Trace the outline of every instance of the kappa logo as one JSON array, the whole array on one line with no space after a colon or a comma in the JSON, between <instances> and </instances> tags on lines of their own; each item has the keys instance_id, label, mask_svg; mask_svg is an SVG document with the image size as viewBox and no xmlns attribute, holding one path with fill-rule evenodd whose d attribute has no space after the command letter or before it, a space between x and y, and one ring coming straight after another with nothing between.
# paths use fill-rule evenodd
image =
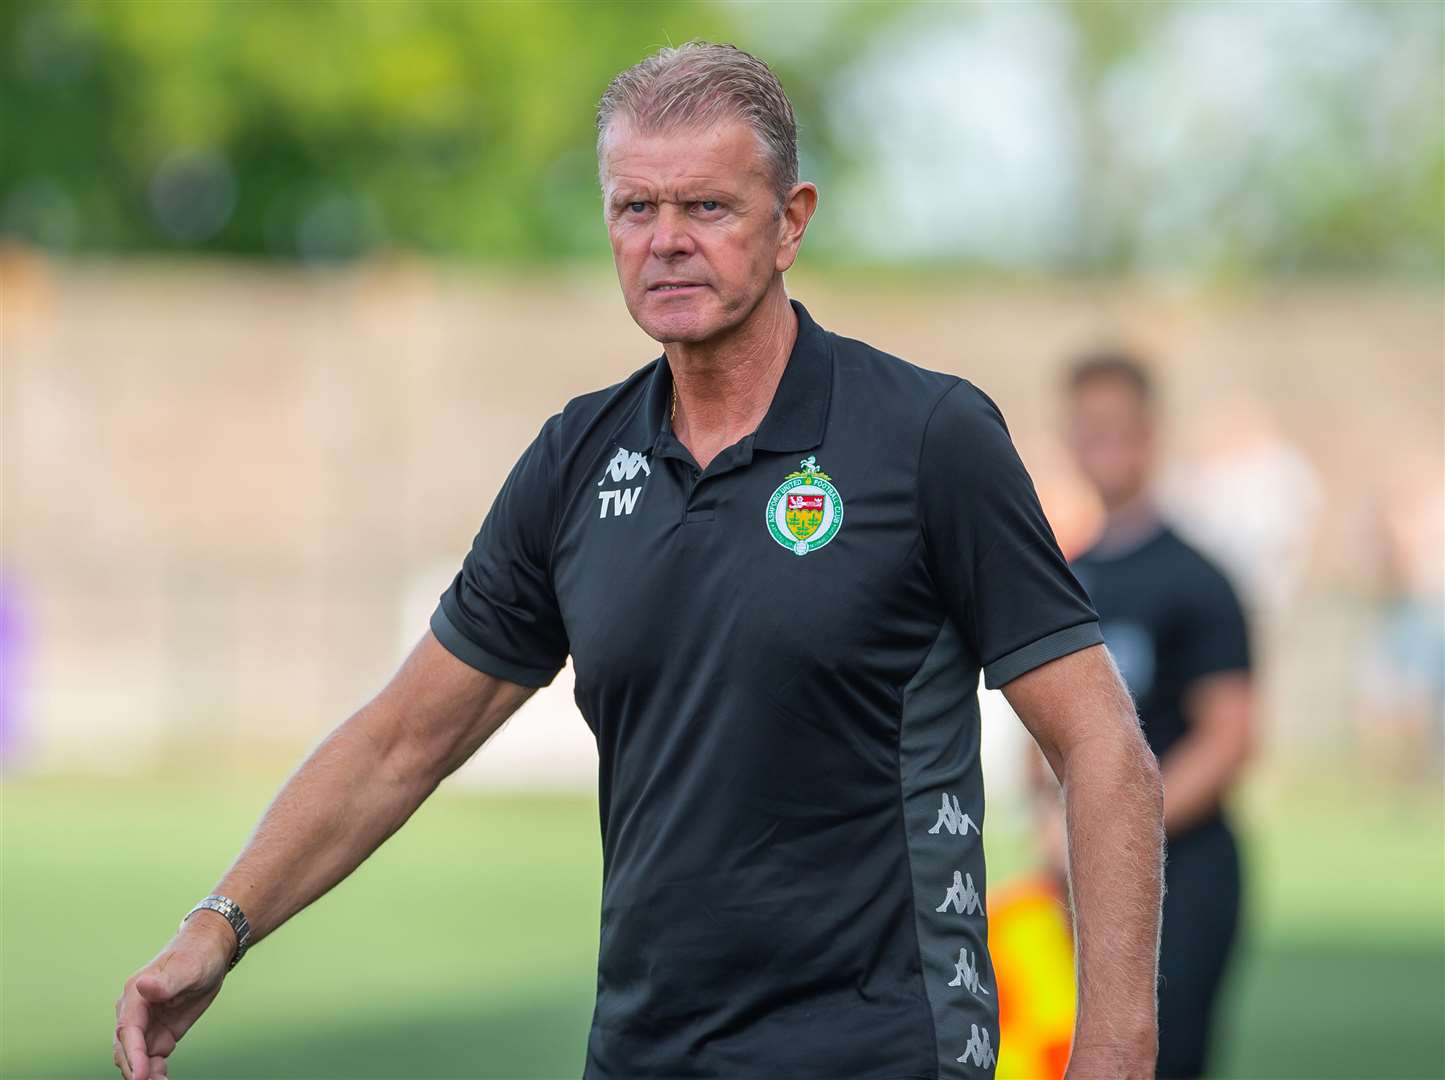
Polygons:
<instances>
[{"instance_id":1,"label":"kappa logo","mask_svg":"<svg viewBox=\"0 0 1445 1080\"><path fill-rule=\"evenodd\" d=\"M965 875L955 870L953 874L953 883L949 888L942 903L934 909L938 912L944 912L952 905L956 913L967 915L983 913L983 903L970 874Z\"/></svg>"},{"instance_id":2,"label":"kappa logo","mask_svg":"<svg viewBox=\"0 0 1445 1080\"><path fill-rule=\"evenodd\" d=\"M650 465L644 453L619 448L605 469L603 478L597 482L599 487L609 479L616 483L633 480L640 470L645 476L650 476Z\"/></svg>"},{"instance_id":3,"label":"kappa logo","mask_svg":"<svg viewBox=\"0 0 1445 1080\"><path fill-rule=\"evenodd\" d=\"M800 470L789 473L773 493L768 504L765 519L770 535L781 545L799 556L803 556L824 546L836 536L843 519L843 502L829 475L817 468L816 456L810 455L800 461Z\"/></svg>"},{"instance_id":4,"label":"kappa logo","mask_svg":"<svg viewBox=\"0 0 1445 1080\"><path fill-rule=\"evenodd\" d=\"M979 828L969 815L962 813L958 798L945 792L942 796L942 803L936 823L928 830L928 834L939 835L941 829L946 829L949 834L967 836L970 827L975 834L981 834Z\"/></svg>"},{"instance_id":5,"label":"kappa logo","mask_svg":"<svg viewBox=\"0 0 1445 1080\"><path fill-rule=\"evenodd\" d=\"M959 956L955 966L955 977L946 984L950 987L964 987L976 996L981 994L987 996L991 993L982 985L976 964L976 956L961 947L959 951Z\"/></svg>"},{"instance_id":6,"label":"kappa logo","mask_svg":"<svg viewBox=\"0 0 1445 1080\"><path fill-rule=\"evenodd\" d=\"M650 476L650 465L644 453L619 448L605 469L603 476L598 482L599 487L608 482L619 483L633 480L641 472L645 478ZM606 518L611 508L612 516L631 515L636 505L643 487L639 485L625 490L612 489L599 492L598 496L600 504L599 517Z\"/></svg>"},{"instance_id":7,"label":"kappa logo","mask_svg":"<svg viewBox=\"0 0 1445 1080\"><path fill-rule=\"evenodd\" d=\"M971 1032L963 1054L956 1058L957 1062L983 1067L992 1067L996 1062L996 1057L987 1027L981 1029L977 1024L970 1024Z\"/></svg>"}]
</instances>

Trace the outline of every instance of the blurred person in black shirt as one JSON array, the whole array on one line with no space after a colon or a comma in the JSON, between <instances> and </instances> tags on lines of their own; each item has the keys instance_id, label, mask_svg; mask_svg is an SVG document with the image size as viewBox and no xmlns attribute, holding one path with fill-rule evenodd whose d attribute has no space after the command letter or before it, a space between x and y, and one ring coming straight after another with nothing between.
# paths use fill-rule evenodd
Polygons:
<instances>
[{"instance_id":1,"label":"blurred person in black shirt","mask_svg":"<svg viewBox=\"0 0 1445 1080\"><path fill-rule=\"evenodd\" d=\"M1165 521L1151 492L1157 422L1152 382L1144 366L1124 352L1101 352L1085 356L1072 366L1066 378L1067 437L1075 462L1102 502L1106 517L1098 538L1071 565L1100 613L1104 637L1134 697L1148 743L1160 761L1164 784L1167 855L1160 958L1158 1075L1167 1079L1203 1076L1216 1000L1238 929L1241 889L1239 852L1223 804L1251 753L1255 733L1249 634L1241 604L1221 569L1187 542ZM1037 767L1030 771L1041 800L1045 850L1062 859L1061 826L1048 772Z\"/></svg>"}]
</instances>

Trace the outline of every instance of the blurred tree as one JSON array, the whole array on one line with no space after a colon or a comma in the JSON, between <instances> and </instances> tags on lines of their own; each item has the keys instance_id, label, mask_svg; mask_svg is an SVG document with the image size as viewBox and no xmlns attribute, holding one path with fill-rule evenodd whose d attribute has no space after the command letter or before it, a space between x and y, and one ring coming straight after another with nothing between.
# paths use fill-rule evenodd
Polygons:
<instances>
[{"instance_id":1,"label":"blurred tree","mask_svg":"<svg viewBox=\"0 0 1445 1080\"><path fill-rule=\"evenodd\" d=\"M1445 147L1445 4L1340 2L1313 5L1288 2L1162 4L1100 0L1071 8L1080 57L1074 68L1076 100L1087 149L1079 187L1078 263L1100 269L1200 264L1227 271L1262 267L1277 271L1441 270Z\"/></svg>"},{"instance_id":2,"label":"blurred tree","mask_svg":"<svg viewBox=\"0 0 1445 1080\"><path fill-rule=\"evenodd\" d=\"M335 260L385 246L513 263L605 255L593 156L593 106L610 76L661 44L696 37L735 41L777 68L798 107L805 172L826 188L814 254L835 261L932 262L1113 271L1139 266L1441 271L1445 147L1441 87L1442 6L1435 4L1164 4L1109 1L1070 5L686 2L491 3L239 0L14 0L0 7L0 231L63 251L178 250Z\"/></svg>"},{"instance_id":3,"label":"blurred tree","mask_svg":"<svg viewBox=\"0 0 1445 1080\"><path fill-rule=\"evenodd\" d=\"M610 76L661 44L696 37L733 41L753 13L744 7L681 2L508 4L315 2L31 2L4 5L0 20L0 47L7 59L0 85L5 151L0 166L0 226L34 241L60 248L128 250L178 248L314 258L345 257L382 244L514 261L604 252L593 150L593 108ZM851 31L818 42L822 50L784 63L802 104L816 108L803 67L843 61L855 26L887 16L886 8L857 7L836 21Z\"/></svg>"}]
</instances>

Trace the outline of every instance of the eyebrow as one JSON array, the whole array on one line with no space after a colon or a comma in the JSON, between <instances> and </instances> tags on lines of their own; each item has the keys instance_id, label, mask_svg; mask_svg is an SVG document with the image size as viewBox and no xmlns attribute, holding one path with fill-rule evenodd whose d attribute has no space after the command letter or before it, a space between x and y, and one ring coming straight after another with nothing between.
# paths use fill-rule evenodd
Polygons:
<instances>
[{"instance_id":1,"label":"eyebrow","mask_svg":"<svg viewBox=\"0 0 1445 1080\"><path fill-rule=\"evenodd\" d=\"M655 192L642 189L620 188L608 199L608 206L620 207L636 201L653 202L663 202L672 201L689 203L707 201L732 202L736 195L718 189L702 188L691 190L684 189L684 196L679 199L666 199L658 198Z\"/></svg>"}]
</instances>

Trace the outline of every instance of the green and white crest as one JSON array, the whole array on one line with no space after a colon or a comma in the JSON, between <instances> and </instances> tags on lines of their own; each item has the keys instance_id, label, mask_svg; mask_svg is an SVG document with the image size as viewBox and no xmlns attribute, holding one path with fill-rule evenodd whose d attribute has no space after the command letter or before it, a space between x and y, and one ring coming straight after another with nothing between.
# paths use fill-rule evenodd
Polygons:
<instances>
[{"instance_id":1,"label":"green and white crest","mask_svg":"<svg viewBox=\"0 0 1445 1080\"><path fill-rule=\"evenodd\" d=\"M800 462L801 469L790 473L772 494L767 507L766 523L771 535L781 545L801 557L824 546L836 536L843 519L843 502L829 475L818 469L815 456L811 455Z\"/></svg>"}]
</instances>

